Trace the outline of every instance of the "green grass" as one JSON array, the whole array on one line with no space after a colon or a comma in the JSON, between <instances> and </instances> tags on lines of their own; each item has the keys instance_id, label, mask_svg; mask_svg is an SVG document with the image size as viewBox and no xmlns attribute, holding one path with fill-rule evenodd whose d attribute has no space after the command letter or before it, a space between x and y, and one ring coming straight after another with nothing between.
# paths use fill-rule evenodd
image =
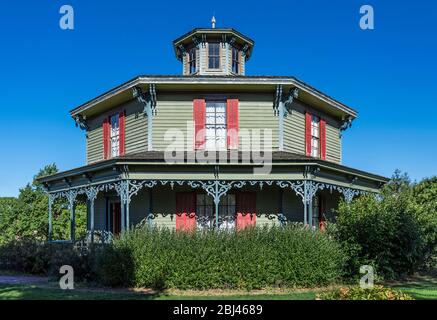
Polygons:
<instances>
[{"instance_id":1,"label":"green grass","mask_svg":"<svg viewBox=\"0 0 437 320\"><path fill-rule=\"evenodd\" d=\"M106 290L92 290L86 289L64 290L57 288L40 287L25 285L0 285L0 300L313 300L315 297L315 293L310 291L281 294L234 295L222 296L200 296L153 294L147 294L131 292L121 292Z\"/></svg>"},{"instance_id":2,"label":"green grass","mask_svg":"<svg viewBox=\"0 0 437 320\"><path fill-rule=\"evenodd\" d=\"M437 300L437 277L430 275L421 276L410 279L408 282L402 283L396 283L388 285L393 288L401 291L405 293L409 294L416 299L421 300Z\"/></svg>"},{"instance_id":3,"label":"green grass","mask_svg":"<svg viewBox=\"0 0 437 320\"><path fill-rule=\"evenodd\" d=\"M0 300L104 300L314 300L316 294L313 290L282 293L245 294L223 295L193 295L189 295L167 294L160 293L154 294L104 289L79 288L72 290L62 290L53 285L44 287L31 285L10 285L0 284ZM386 285L410 295L419 300L437 300L437 277L434 275L426 275L407 279L409 281L388 283Z\"/></svg>"}]
</instances>

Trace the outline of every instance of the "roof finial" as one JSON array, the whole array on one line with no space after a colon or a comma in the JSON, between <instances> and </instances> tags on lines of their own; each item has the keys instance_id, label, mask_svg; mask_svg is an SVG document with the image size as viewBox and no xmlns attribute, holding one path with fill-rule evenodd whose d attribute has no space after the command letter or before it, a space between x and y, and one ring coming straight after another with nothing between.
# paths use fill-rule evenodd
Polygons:
<instances>
[{"instance_id":1,"label":"roof finial","mask_svg":"<svg viewBox=\"0 0 437 320\"><path fill-rule=\"evenodd\" d=\"M215 16L213 14L211 21L213 30L215 28L216 22Z\"/></svg>"}]
</instances>

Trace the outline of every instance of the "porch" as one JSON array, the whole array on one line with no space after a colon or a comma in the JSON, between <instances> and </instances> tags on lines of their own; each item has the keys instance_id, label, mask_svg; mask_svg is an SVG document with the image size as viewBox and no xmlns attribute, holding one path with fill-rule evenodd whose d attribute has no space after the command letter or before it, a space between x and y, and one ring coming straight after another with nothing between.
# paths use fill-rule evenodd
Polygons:
<instances>
[{"instance_id":1,"label":"porch","mask_svg":"<svg viewBox=\"0 0 437 320\"><path fill-rule=\"evenodd\" d=\"M52 208L55 201L65 201L70 212L71 236L69 241L76 241L75 232L75 204L78 199L87 201L87 241L94 241L96 233L103 242L110 239L113 235L130 229L138 223L180 229L240 229L248 225L260 226L277 224L282 225L292 222L300 222L312 228L324 227L325 223L334 218L333 210L336 209L341 197L350 202L356 196L368 193L377 193L387 178L378 176L324 161L319 161L283 152L279 153L274 152L270 170L262 174L253 174L257 164L251 163L204 163L194 162L166 163L162 154L149 152L144 154L119 157L39 179L45 186L49 196L49 239L53 241L53 215Z\"/></svg>"}]
</instances>

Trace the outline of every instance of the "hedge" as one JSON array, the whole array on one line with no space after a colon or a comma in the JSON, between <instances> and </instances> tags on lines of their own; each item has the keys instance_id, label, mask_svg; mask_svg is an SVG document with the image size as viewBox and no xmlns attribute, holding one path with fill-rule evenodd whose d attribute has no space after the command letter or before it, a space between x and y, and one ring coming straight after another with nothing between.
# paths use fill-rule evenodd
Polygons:
<instances>
[{"instance_id":1,"label":"hedge","mask_svg":"<svg viewBox=\"0 0 437 320\"><path fill-rule=\"evenodd\" d=\"M99 255L97 263L99 279L104 285L148 287L161 289L166 288L193 289L228 288L253 289L269 287L307 287L322 286L338 280L341 276L344 258L337 243L326 235L317 231L311 231L295 224L286 227L260 228L248 229L240 232L216 231L187 233L144 226L137 228L115 240L113 244L105 247Z\"/></svg>"}]
</instances>

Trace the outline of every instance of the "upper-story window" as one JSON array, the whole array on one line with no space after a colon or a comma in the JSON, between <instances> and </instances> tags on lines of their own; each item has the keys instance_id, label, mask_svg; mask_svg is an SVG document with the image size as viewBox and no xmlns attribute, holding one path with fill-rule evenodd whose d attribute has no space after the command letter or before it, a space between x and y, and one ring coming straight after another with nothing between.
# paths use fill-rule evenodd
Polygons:
<instances>
[{"instance_id":1,"label":"upper-story window","mask_svg":"<svg viewBox=\"0 0 437 320\"><path fill-rule=\"evenodd\" d=\"M119 118L119 114L116 114L110 117L110 147L111 157L116 157L120 155L120 131Z\"/></svg>"},{"instance_id":2,"label":"upper-story window","mask_svg":"<svg viewBox=\"0 0 437 320\"><path fill-rule=\"evenodd\" d=\"M314 157L320 157L320 118L316 116L312 115L311 122L311 156Z\"/></svg>"},{"instance_id":3,"label":"upper-story window","mask_svg":"<svg viewBox=\"0 0 437 320\"><path fill-rule=\"evenodd\" d=\"M192 74L193 74L197 72L196 59L196 47L192 48L188 51L188 61L189 73Z\"/></svg>"},{"instance_id":4,"label":"upper-story window","mask_svg":"<svg viewBox=\"0 0 437 320\"><path fill-rule=\"evenodd\" d=\"M226 150L226 128L227 130L226 121L226 102L222 101L207 101L206 104L205 139L205 150Z\"/></svg>"},{"instance_id":5,"label":"upper-story window","mask_svg":"<svg viewBox=\"0 0 437 320\"><path fill-rule=\"evenodd\" d=\"M240 72L240 66L239 51L237 48L233 47L232 48L232 72L236 74L239 74Z\"/></svg>"},{"instance_id":6,"label":"upper-story window","mask_svg":"<svg viewBox=\"0 0 437 320\"><path fill-rule=\"evenodd\" d=\"M209 43L208 46L208 68L211 69L219 69L220 67L220 44L218 43Z\"/></svg>"}]
</instances>

